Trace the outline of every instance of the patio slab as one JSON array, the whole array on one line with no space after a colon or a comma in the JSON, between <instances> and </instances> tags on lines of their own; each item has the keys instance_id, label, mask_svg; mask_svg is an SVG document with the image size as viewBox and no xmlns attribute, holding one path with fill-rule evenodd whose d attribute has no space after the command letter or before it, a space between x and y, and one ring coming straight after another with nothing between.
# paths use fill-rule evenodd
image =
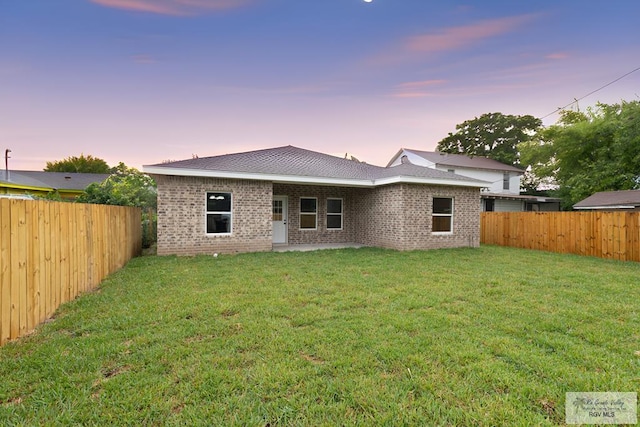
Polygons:
<instances>
[{"instance_id":1,"label":"patio slab","mask_svg":"<svg viewBox=\"0 0 640 427\"><path fill-rule=\"evenodd\" d=\"M358 248L365 247L365 245L354 243L343 243L339 244L296 244L292 245L282 244L273 244L273 252L303 251L310 251L330 249Z\"/></svg>"}]
</instances>

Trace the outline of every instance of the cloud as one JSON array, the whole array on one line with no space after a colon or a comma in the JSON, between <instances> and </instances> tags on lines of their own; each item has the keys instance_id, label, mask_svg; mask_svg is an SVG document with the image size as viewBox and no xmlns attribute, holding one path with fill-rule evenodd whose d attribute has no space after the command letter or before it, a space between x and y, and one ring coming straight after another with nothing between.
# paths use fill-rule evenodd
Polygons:
<instances>
[{"instance_id":1,"label":"cloud","mask_svg":"<svg viewBox=\"0 0 640 427\"><path fill-rule=\"evenodd\" d=\"M447 28L437 32L415 36L407 39L404 46L405 50L412 52L426 52L426 53L443 51L458 50L475 44L482 40L511 32L517 29L524 24L533 19L536 15L522 15L491 20L481 21L471 25Z\"/></svg>"},{"instance_id":2,"label":"cloud","mask_svg":"<svg viewBox=\"0 0 640 427\"><path fill-rule=\"evenodd\" d=\"M435 94L427 89L434 86L439 86L447 83L447 80L425 80L423 81L415 81L402 83L396 86L396 91L393 95L393 97L404 98L412 98L432 96Z\"/></svg>"},{"instance_id":3,"label":"cloud","mask_svg":"<svg viewBox=\"0 0 640 427\"><path fill-rule=\"evenodd\" d=\"M252 0L89 0L92 2L107 7L142 12L179 16L200 14L209 11L216 11L237 8L248 4Z\"/></svg>"},{"instance_id":4,"label":"cloud","mask_svg":"<svg viewBox=\"0 0 640 427\"><path fill-rule=\"evenodd\" d=\"M515 31L528 22L533 20L539 15L535 14L529 14L481 21L469 25L444 28L431 32L412 36L392 45L387 49L369 60L369 65L387 65L414 60L418 58L422 58L426 55L438 53L465 49L487 39L503 35Z\"/></svg>"}]
</instances>

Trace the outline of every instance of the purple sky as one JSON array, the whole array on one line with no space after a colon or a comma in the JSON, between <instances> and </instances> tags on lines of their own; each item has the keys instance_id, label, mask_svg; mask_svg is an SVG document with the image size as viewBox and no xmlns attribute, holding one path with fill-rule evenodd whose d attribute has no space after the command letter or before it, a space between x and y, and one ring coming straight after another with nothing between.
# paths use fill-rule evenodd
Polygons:
<instances>
[{"instance_id":1,"label":"purple sky","mask_svg":"<svg viewBox=\"0 0 640 427\"><path fill-rule=\"evenodd\" d=\"M112 165L122 162L139 169L143 164L289 145L337 155L348 153L368 163L384 165L401 147L430 150L461 122L489 112L544 116L640 66L640 2L636 0L473 1L377 0L197 0L0 0L0 149L11 148L10 168L41 170L46 162L82 154L100 157ZM640 99L640 70L579 102L582 109L599 102L611 103ZM546 125L556 122L556 113L544 119Z\"/></svg>"}]
</instances>

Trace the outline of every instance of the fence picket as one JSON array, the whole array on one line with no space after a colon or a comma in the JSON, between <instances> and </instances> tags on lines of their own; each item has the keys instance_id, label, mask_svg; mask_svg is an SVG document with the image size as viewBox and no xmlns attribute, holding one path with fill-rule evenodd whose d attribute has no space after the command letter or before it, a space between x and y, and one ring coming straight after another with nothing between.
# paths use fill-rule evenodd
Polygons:
<instances>
[{"instance_id":1,"label":"fence picket","mask_svg":"<svg viewBox=\"0 0 640 427\"><path fill-rule=\"evenodd\" d=\"M7 342L10 338L11 308L11 253L10 200L6 199L0 199L0 346Z\"/></svg>"},{"instance_id":2,"label":"fence picket","mask_svg":"<svg viewBox=\"0 0 640 427\"><path fill-rule=\"evenodd\" d=\"M122 267L127 261L141 252L141 210L136 208L40 201L0 199L0 346L11 340L29 333L41 322L51 316L62 303L73 299L82 292L93 289L109 274Z\"/></svg>"},{"instance_id":3,"label":"fence picket","mask_svg":"<svg viewBox=\"0 0 640 427\"><path fill-rule=\"evenodd\" d=\"M627 261L640 261L640 212L607 212L597 211L595 212L482 212L481 217L481 243L518 247L564 253L571 253Z\"/></svg>"}]
</instances>

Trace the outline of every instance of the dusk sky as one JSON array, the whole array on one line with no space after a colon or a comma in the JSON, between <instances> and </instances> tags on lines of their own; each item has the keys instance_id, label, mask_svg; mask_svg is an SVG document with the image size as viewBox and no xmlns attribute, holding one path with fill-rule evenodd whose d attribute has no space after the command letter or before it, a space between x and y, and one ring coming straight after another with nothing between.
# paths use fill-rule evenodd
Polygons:
<instances>
[{"instance_id":1,"label":"dusk sky","mask_svg":"<svg viewBox=\"0 0 640 427\"><path fill-rule=\"evenodd\" d=\"M368 163L383 165L402 147L429 151L461 122L491 112L545 116L544 124L553 124L559 116L551 112L631 72L627 76L579 102L581 110L600 102L613 103L640 99L640 58L640 0L437 1L423 0L139 0L0 0L0 149L11 149L10 169L42 170L46 162L83 154L102 158L112 165L122 162L139 169L144 164L290 145L336 155L348 153Z\"/></svg>"}]
</instances>

